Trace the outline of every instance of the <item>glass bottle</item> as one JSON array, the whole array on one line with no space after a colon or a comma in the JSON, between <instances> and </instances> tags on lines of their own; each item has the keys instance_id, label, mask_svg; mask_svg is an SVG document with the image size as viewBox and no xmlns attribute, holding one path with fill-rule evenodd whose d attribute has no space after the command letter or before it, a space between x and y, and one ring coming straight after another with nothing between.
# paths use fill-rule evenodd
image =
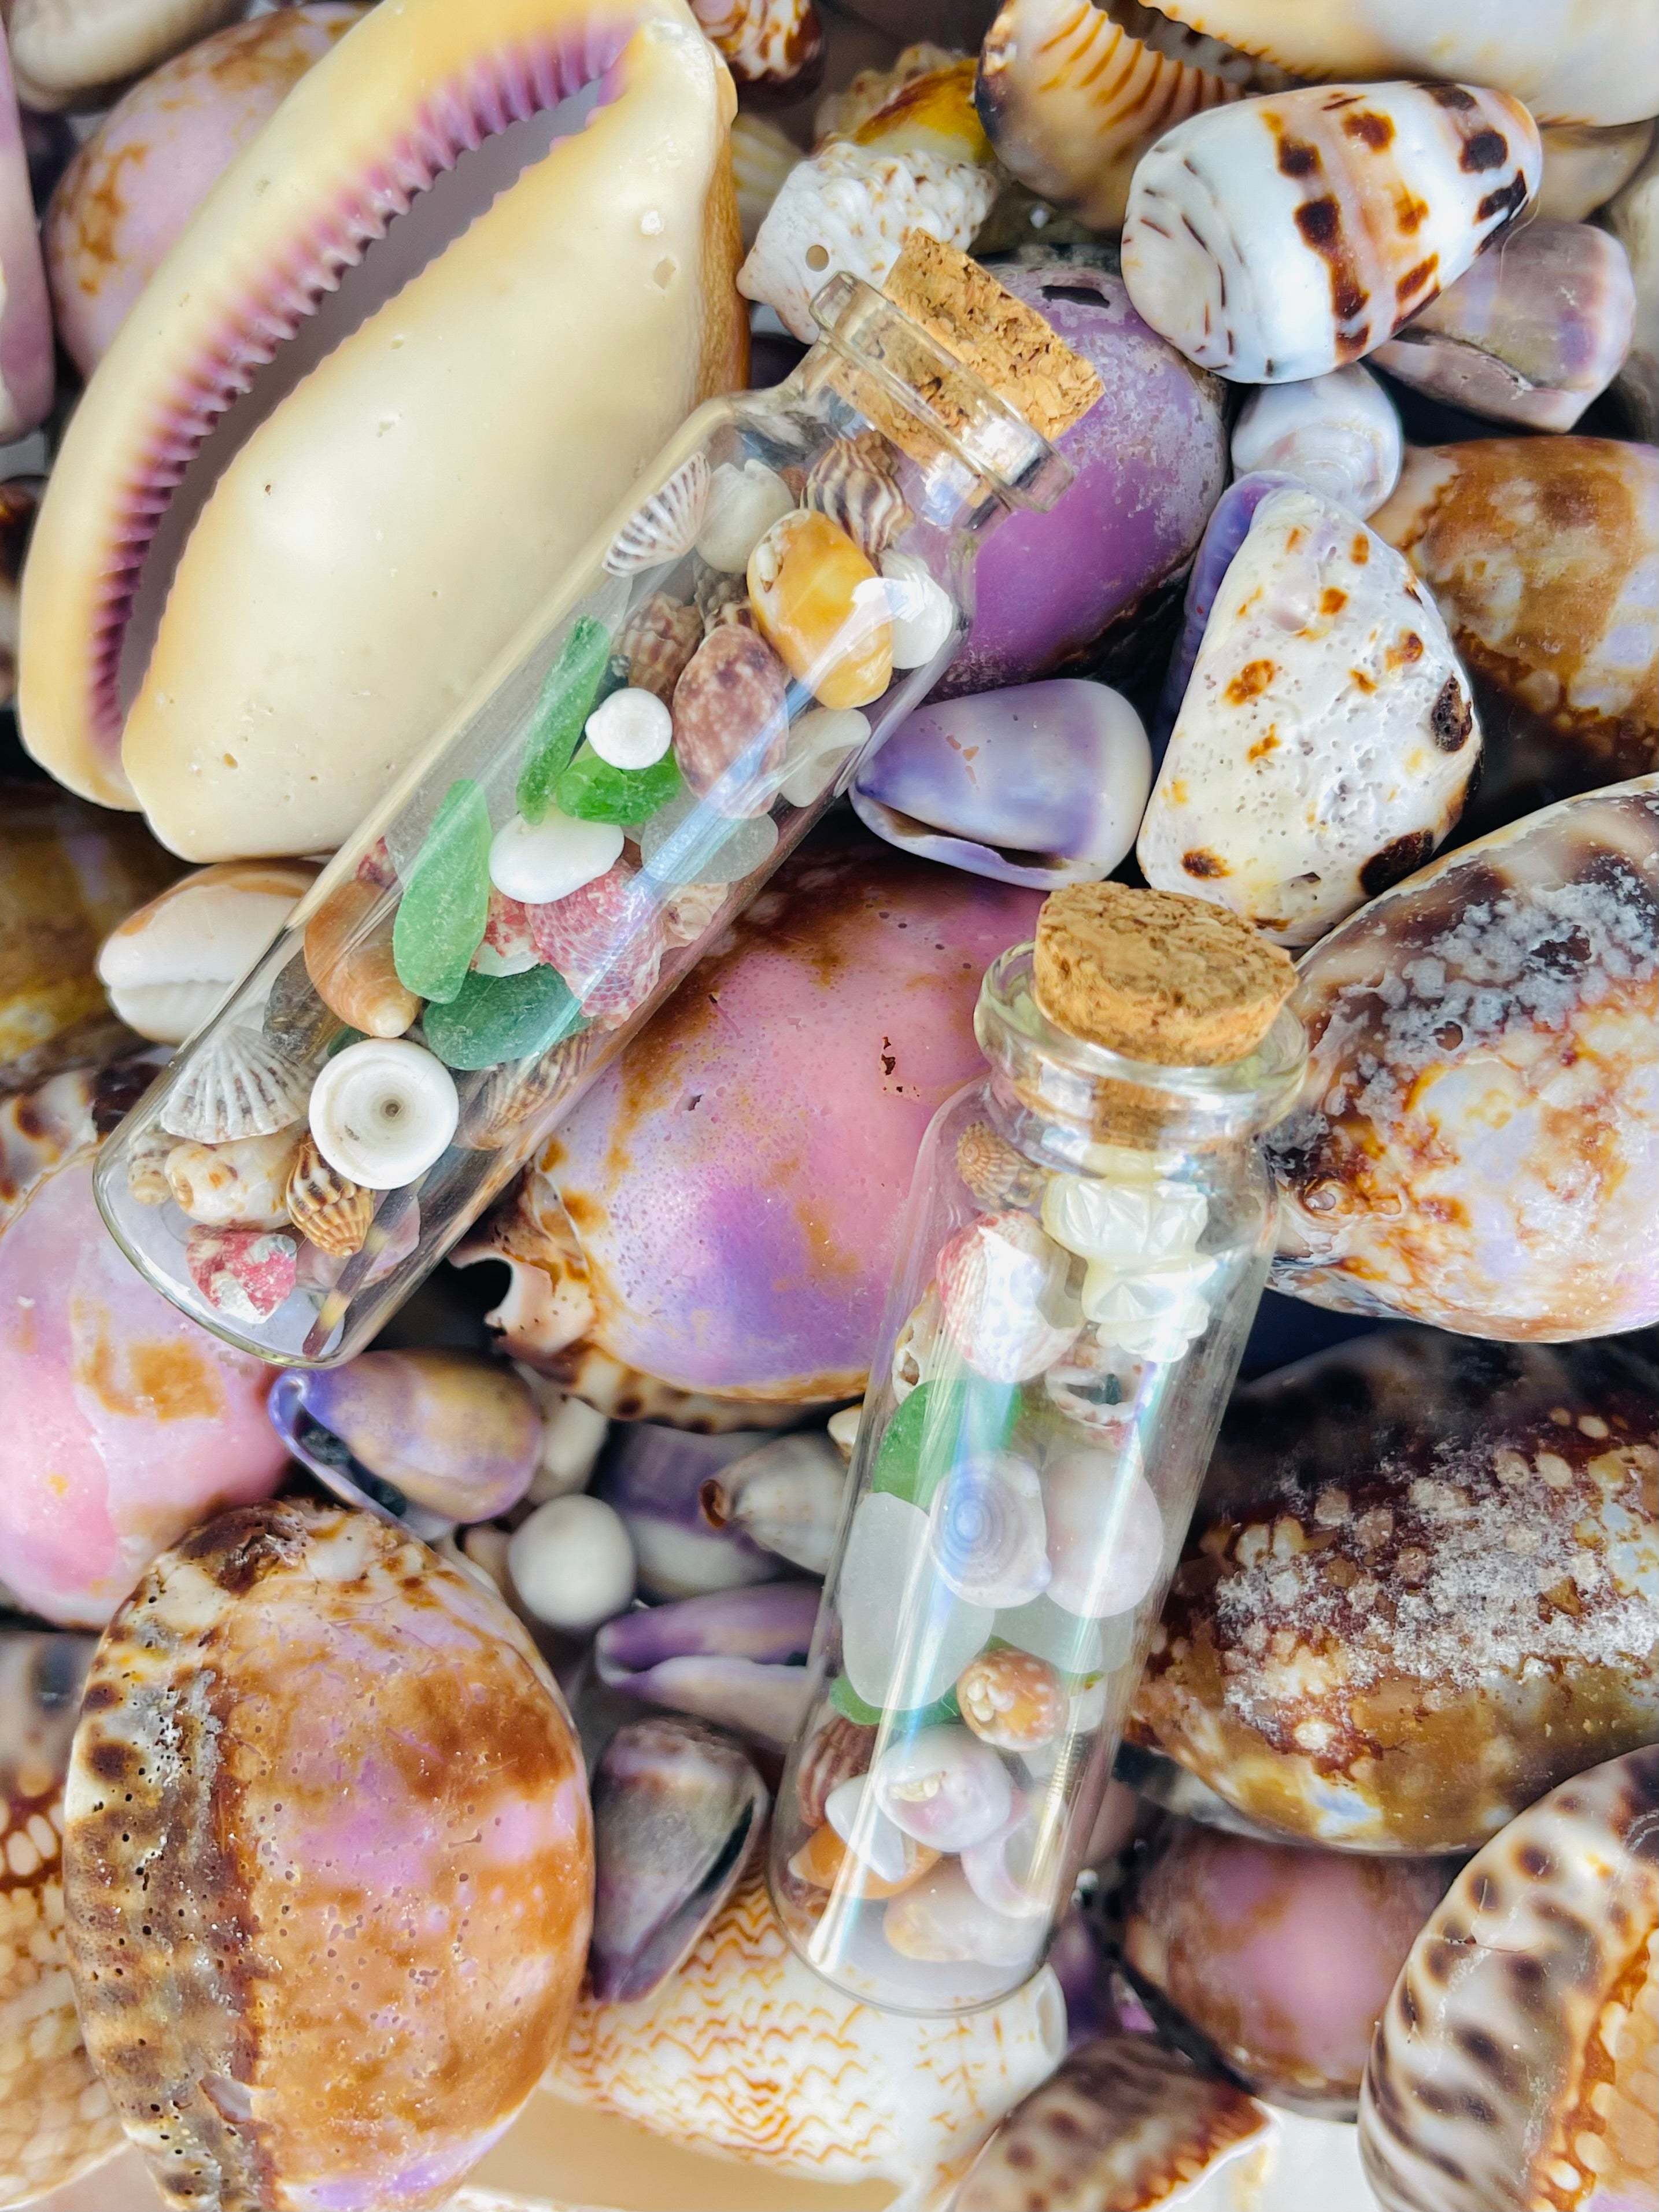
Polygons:
<instances>
[{"instance_id":1,"label":"glass bottle","mask_svg":"<svg viewBox=\"0 0 1659 2212\"><path fill-rule=\"evenodd\" d=\"M1037 1966L1071 1891L1266 1276L1273 1240L1274 1189L1257 1141L1294 1099L1306 1052L1299 1023L1282 1009L1255 1052L1221 1066L1152 1066L1066 1035L1038 1009L1029 944L1001 956L984 978L975 1028L991 1070L945 1103L920 1152L849 1482L852 1502L825 1589L811 1653L810 1703L776 1801L770 1846L772 1893L792 1943L820 1973L878 2005L914 2013L975 2008L1018 1987Z\"/></svg>"},{"instance_id":2,"label":"glass bottle","mask_svg":"<svg viewBox=\"0 0 1659 2212\"><path fill-rule=\"evenodd\" d=\"M817 299L823 337L781 386L712 402L698 411L453 723L323 873L277 941L104 1147L95 1185L105 1221L130 1258L162 1293L225 1340L274 1361L327 1365L359 1352L520 1166L936 678L968 629L976 543L1009 509L1052 505L1071 469L1008 402L884 295L842 274Z\"/></svg>"}]
</instances>

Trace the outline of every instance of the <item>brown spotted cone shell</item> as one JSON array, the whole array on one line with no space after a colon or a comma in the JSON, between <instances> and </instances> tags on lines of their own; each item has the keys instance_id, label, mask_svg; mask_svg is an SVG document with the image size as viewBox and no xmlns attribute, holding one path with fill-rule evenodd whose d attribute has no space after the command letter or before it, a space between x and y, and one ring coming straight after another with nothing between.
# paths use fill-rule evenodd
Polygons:
<instances>
[{"instance_id":1,"label":"brown spotted cone shell","mask_svg":"<svg viewBox=\"0 0 1659 2212\"><path fill-rule=\"evenodd\" d=\"M956 1165L963 1182L979 1204L989 1210L1034 1204L1041 1194L1043 1175L984 1121L975 1121L961 1131L955 1147Z\"/></svg>"},{"instance_id":2,"label":"brown spotted cone shell","mask_svg":"<svg viewBox=\"0 0 1659 2212\"><path fill-rule=\"evenodd\" d=\"M1200 2075L1188 2060L1143 2034L1112 2034L1091 2039L1072 2053L1051 2078L1009 2113L981 2151L952 2203L953 2212L1012 2212L1012 2207L1091 2207L1104 2212L1131 2212L1177 2200L1209 2168L1267 2139L1268 2114L1239 2087Z\"/></svg>"},{"instance_id":3,"label":"brown spotted cone shell","mask_svg":"<svg viewBox=\"0 0 1659 2212\"><path fill-rule=\"evenodd\" d=\"M627 660L629 684L651 692L665 704L670 704L678 680L701 642L704 628L703 617L696 604L677 601L665 592L656 591L631 612L617 640L617 652Z\"/></svg>"},{"instance_id":4,"label":"brown spotted cone shell","mask_svg":"<svg viewBox=\"0 0 1659 2212\"><path fill-rule=\"evenodd\" d=\"M803 1750L796 1776L796 1792L801 1819L809 1830L816 1830L825 1823L828 1796L843 1782L868 1771L878 1730L832 1711Z\"/></svg>"},{"instance_id":5,"label":"brown spotted cone shell","mask_svg":"<svg viewBox=\"0 0 1659 2212\"><path fill-rule=\"evenodd\" d=\"M14 2205L65 2184L116 2149L123 2140L119 2124L86 2055L66 1971L62 1867L63 1784L82 1681L94 1648L92 1638L12 1632L0 1637L0 2203Z\"/></svg>"},{"instance_id":6,"label":"brown spotted cone shell","mask_svg":"<svg viewBox=\"0 0 1659 2212\"><path fill-rule=\"evenodd\" d=\"M403 1036L419 1014L422 1001L398 979L392 956L392 933L396 906L381 885L359 876L340 885L324 900L306 927L303 942L305 965L315 990L339 1020L370 1036L390 1038Z\"/></svg>"},{"instance_id":7,"label":"brown spotted cone shell","mask_svg":"<svg viewBox=\"0 0 1659 2212\"><path fill-rule=\"evenodd\" d=\"M817 455L806 474L801 504L821 512L841 526L871 562L878 564L881 555L912 520L909 509L890 471L892 448L880 432L872 429L835 441Z\"/></svg>"},{"instance_id":8,"label":"brown spotted cone shell","mask_svg":"<svg viewBox=\"0 0 1659 2212\"><path fill-rule=\"evenodd\" d=\"M310 1243L324 1253L348 1257L362 1250L374 1214L374 1194L343 1176L323 1158L309 1132L302 1140L289 1177L285 1195L289 1218Z\"/></svg>"},{"instance_id":9,"label":"brown spotted cone shell","mask_svg":"<svg viewBox=\"0 0 1659 2212\"><path fill-rule=\"evenodd\" d=\"M563 2039L583 1971L592 1904L592 1832L583 1767L562 1698L527 1637L494 1594L374 1516L289 1501L230 1511L155 1561L111 1623L93 1663L65 1788L65 1893L71 1970L88 2049L170 2207L223 2212L322 2203L435 2212L532 2092Z\"/></svg>"},{"instance_id":10,"label":"brown spotted cone shell","mask_svg":"<svg viewBox=\"0 0 1659 2212\"><path fill-rule=\"evenodd\" d=\"M1648 1746L1571 1779L1522 1814L1466 1867L1413 1945L1374 2038L1359 2108L1361 2160L1382 2212L1572 2212L1651 2203L1656 2166L1655 2086L1659 2065L1659 1746Z\"/></svg>"},{"instance_id":11,"label":"brown spotted cone shell","mask_svg":"<svg viewBox=\"0 0 1659 2212\"><path fill-rule=\"evenodd\" d=\"M773 780L783 765L789 735L786 701L787 676L782 662L764 639L744 626L731 623L720 626L707 636L678 681L672 702L674 752L688 787L729 817L754 817L766 811Z\"/></svg>"}]
</instances>

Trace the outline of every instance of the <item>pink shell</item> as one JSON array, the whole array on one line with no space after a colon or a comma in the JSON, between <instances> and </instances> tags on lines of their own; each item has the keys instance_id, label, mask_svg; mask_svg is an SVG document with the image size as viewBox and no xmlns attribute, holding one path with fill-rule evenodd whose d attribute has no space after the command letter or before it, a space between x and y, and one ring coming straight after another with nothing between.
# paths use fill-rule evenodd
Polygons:
<instances>
[{"instance_id":1,"label":"pink shell","mask_svg":"<svg viewBox=\"0 0 1659 2212\"><path fill-rule=\"evenodd\" d=\"M292 1236L256 1229L217 1229L198 1227L190 1234L185 1255L192 1282L210 1304L229 1317L246 1322L264 1321L277 1310L296 1285L298 1247Z\"/></svg>"},{"instance_id":2,"label":"pink shell","mask_svg":"<svg viewBox=\"0 0 1659 2212\"><path fill-rule=\"evenodd\" d=\"M529 908L491 886L483 943L503 959L511 959L532 949Z\"/></svg>"},{"instance_id":3,"label":"pink shell","mask_svg":"<svg viewBox=\"0 0 1659 2212\"><path fill-rule=\"evenodd\" d=\"M621 860L607 872L560 900L527 908L532 940L540 958L558 969L589 1018L611 1027L620 1026L645 1000L655 987L664 947L662 917L650 890L638 884L639 871Z\"/></svg>"},{"instance_id":4,"label":"pink shell","mask_svg":"<svg viewBox=\"0 0 1659 2212\"><path fill-rule=\"evenodd\" d=\"M1034 1378L1065 1352L1078 1333L1082 1317L1065 1289L1070 1261L1030 1214L1012 1209L981 1217L947 1242L939 1254L936 1272L946 1330L961 1357L975 1372L993 1381L1014 1383Z\"/></svg>"}]
</instances>

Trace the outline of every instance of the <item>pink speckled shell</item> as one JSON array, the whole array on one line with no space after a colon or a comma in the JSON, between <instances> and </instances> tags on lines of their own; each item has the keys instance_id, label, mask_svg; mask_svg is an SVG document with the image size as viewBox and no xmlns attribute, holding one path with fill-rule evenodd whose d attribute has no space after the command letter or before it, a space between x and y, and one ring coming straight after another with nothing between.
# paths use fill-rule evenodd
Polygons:
<instances>
[{"instance_id":1,"label":"pink speckled shell","mask_svg":"<svg viewBox=\"0 0 1659 2212\"><path fill-rule=\"evenodd\" d=\"M287 1456L264 1411L271 1370L219 1344L148 1286L108 1236L93 1203L91 1152L81 1152L40 1182L0 1237L0 1575L27 1606L61 1625L100 1627L150 1560L193 1524L222 1507L268 1497L276 1487Z\"/></svg>"}]
</instances>

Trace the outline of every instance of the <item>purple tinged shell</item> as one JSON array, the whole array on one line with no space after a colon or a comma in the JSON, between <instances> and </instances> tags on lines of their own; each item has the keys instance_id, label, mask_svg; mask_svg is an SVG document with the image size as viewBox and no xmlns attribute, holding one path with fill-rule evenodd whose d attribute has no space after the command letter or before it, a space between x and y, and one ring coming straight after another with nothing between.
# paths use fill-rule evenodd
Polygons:
<instances>
[{"instance_id":1,"label":"purple tinged shell","mask_svg":"<svg viewBox=\"0 0 1659 2212\"><path fill-rule=\"evenodd\" d=\"M672 1600L707 1595L775 1578L787 1571L781 1560L757 1544L735 1519L720 1524L706 1510L708 1488L728 1468L769 1443L765 1431L733 1430L714 1437L644 1422L619 1424L599 1470L595 1492L623 1516L634 1546L640 1585L649 1595Z\"/></svg>"},{"instance_id":2,"label":"purple tinged shell","mask_svg":"<svg viewBox=\"0 0 1659 2212\"><path fill-rule=\"evenodd\" d=\"M1159 763L1181 709L1216 599L1233 559L1249 532L1257 507L1272 492L1297 485L1302 479L1286 471L1263 469L1238 477L1226 488L1208 518L1186 586L1182 626L1160 696L1152 732L1153 751Z\"/></svg>"},{"instance_id":3,"label":"purple tinged shell","mask_svg":"<svg viewBox=\"0 0 1659 2212\"><path fill-rule=\"evenodd\" d=\"M0 38L0 441L18 438L43 422L52 406L55 385L52 325L28 173L27 158L5 41Z\"/></svg>"},{"instance_id":4,"label":"purple tinged shell","mask_svg":"<svg viewBox=\"0 0 1659 2212\"><path fill-rule=\"evenodd\" d=\"M1590 224L1540 221L1530 224L1479 260L1372 356L1376 363L1411 387L1475 414L1540 430L1565 432L1618 373L1630 351L1636 325L1637 292L1626 249L1616 238Z\"/></svg>"},{"instance_id":5,"label":"purple tinged shell","mask_svg":"<svg viewBox=\"0 0 1659 2212\"><path fill-rule=\"evenodd\" d=\"M783 1749L792 1741L805 1714L809 1676L805 1662L818 1610L817 1585L797 1581L736 1589L632 1612L605 1624L594 1643L595 1664L601 1681L651 1703L726 1726L774 1748Z\"/></svg>"},{"instance_id":6,"label":"purple tinged shell","mask_svg":"<svg viewBox=\"0 0 1659 2212\"><path fill-rule=\"evenodd\" d=\"M1132 664L1138 626L1161 586L1185 568L1226 479L1227 447L1219 386L1155 334L1134 311L1121 279L1098 262L1040 250L994 272L1007 289L1043 314L1060 337L1086 358L1103 380L1103 397L1056 442L1075 472L1073 483L1048 514L1014 514L986 541L975 567L975 611L968 638L937 690L941 697L980 691L1039 677L1109 651Z\"/></svg>"},{"instance_id":7,"label":"purple tinged shell","mask_svg":"<svg viewBox=\"0 0 1659 2212\"><path fill-rule=\"evenodd\" d=\"M591 1784L595 1830L595 1897L589 1968L592 1995L600 2002L633 2001L647 1996L678 1968L738 1886L768 1810L769 1793L752 1762L736 1741L701 1722L665 1715L626 1723L608 1741Z\"/></svg>"},{"instance_id":8,"label":"purple tinged shell","mask_svg":"<svg viewBox=\"0 0 1659 2212\"><path fill-rule=\"evenodd\" d=\"M852 788L853 806L868 827L893 845L973 873L1046 891L1066 883L1101 880L1120 864L1132 846L1151 787L1151 756L1139 717L1122 696L1103 684L1063 678L958 699L933 701L908 715L859 772Z\"/></svg>"}]
</instances>

